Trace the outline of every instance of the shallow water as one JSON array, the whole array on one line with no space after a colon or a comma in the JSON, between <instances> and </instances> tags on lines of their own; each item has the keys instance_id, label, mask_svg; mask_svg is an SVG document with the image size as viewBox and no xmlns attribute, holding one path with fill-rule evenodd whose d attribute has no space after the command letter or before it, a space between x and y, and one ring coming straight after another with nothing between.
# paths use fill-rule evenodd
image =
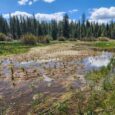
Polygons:
<instances>
[{"instance_id":1,"label":"shallow water","mask_svg":"<svg viewBox=\"0 0 115 115\"><path fill-rule=\"evenodd\" d=\"M47 93L51 94L53 93L57 95L59 93L63 93L67 90L65 86L62 82L70 82L73 88L80 88L85 82L84 76L85 72L90 71L93 69L98 69L103 66L107 66L109 64L110 60L112 57L112 53L106 52L102 52L102 54L98 56L93 56L87 57L82 60L74 59L71 60L66 62L66 59L65 62L64 62L58 59L44 60L33 60L21 62L17 62L12 60L5 60L5 59L1 61L1 67L2 75L4 75L6 77L11 77L11 71L10 67L13 66L13 68L18 69L23 68L26 70L31 71L31 69L33 69L38 70L40 75L35 78L30 79L26 80L22 80L18 79L16 82L15 86L14 87L15 79L14 81L0 80L0 95L2 95L5 97L5 101L6 103L9 102L7 106L11 105L9 103L15 102L16 103L14 106L17 104L20 107L18 108L22 107L20 105L21 103L23 107L23 102L27 104L26 107L32 100L33 95L39 92ZM61 78L55 78L55 72L54 76L50 76L50 74L47 74L45 73L47 69L56 69L57 72L57 69L61 70L60 68L64 69L65 70L62 74L61 72L58 73ZM71 77L71 71L73 71L73 68L75 64L77 67L73 74L75 74L81 79L73 79L75 80L67 79ZM65 73L69 71L70 72L70 76L67 74ZM43 78L41 81L39 77L41 77ZM83 65L83 68L80 67L80 65ZM29 74L35 74L31 72L30 72ZM17 74L19 74L18 71ZM78 75L79 73L79 77Z\"/></svg>"},{"instance_id":2,"label":"shallow water","mask_svg":"<svg viewBox=\"0 0 115 115\"><path fill-rule=\"evenodd\" d=\"M49 60L34 60L22 62L17 62L9 60L2 60L1 63L1 69L4 77L5 75L6 77L11 75L11 72L10 67L12 66L14 68L19 68L30 69L28 68L32 69L30 68L34 69L33 68L40 70L40 72L43 76L44 72L44 69L42 68L54 68L56 65L56 67L60 67L61 65L58 63L58 59L53 59Z\"/></svg>"},{"instance_id":3,"label":"shallow water","mask_svg":"<svg viewBox=\"0 0 115 115\"><path fill-rule=\"evenodd\" d=\"M98 56L91 56L84 59L83 58L83 62L85 70L89 71L94 69L98 69L102 67L105 67L109 64L112 57L112 53L106 52L102 52L102 54Z\"/></svg>"},{"instance_id":4,"label":"shallow water","mask_svg":"<svg viewBox=\"0 0 115 115\"><path fill-rule=\"evenodd\" d=\"M42 76L46 76L44 70L44 69L48 69L48 68L52 69L55 68L59 68L63 66L64 66L63 62L62 62L58 59L42 60L32 60L23 62L19 62L13 61L6 59L8 60L2 60L1 63L2 72L5 77L6 75L6 77L11 75L11 71L10 66L13 66L15 68L22 68L27 69L36 68L34 69L39 70ZM94 69L99 69L100 67L107 66L110 62L111 57L112 59L112 53L106 52L102 52L102 54L98 56L92 56L84 58L82 61L78 61L76 58L76 60L72 60L68 62L67 61L67 66L75 65L80 64L82 64L84 67L84 69L80 71L90 71ZM46 79L46 81L53 81L51 80L47 80L47 78L44 77L44 79ZM47 75L48 79L49 79L49 78Z\"/></svg>"}]
</instances>

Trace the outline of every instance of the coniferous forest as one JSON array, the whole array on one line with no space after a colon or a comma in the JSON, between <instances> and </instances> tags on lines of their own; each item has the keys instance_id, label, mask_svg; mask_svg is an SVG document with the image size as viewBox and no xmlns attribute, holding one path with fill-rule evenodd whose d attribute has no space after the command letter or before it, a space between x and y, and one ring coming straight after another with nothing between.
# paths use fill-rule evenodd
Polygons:
<instances>
[{"instance_id":1,"label":"coniferous forest","mask_svg":"<svg viewBox=\"0 0 115 115\"><path fill-rule=\"evenodd\" d=\"M90 22L89 20L85 19L85 14L82 15L82 19L81 20L73 21L70 20L67 14L65 14L62 21L57 22L56 20L48 21L39 21L39 19L36 19L34 15L33 16L33 17L14 16L8 16L11 17L7 19L5 18L1 15L0 18L0 32L5 34L8 35L13 35L11 36L15 39L19 39L20 37L21 36L25 34L30 33L36 36L43 36L48 35L52 36L53 40L57 40L59 37L63 37L67 39L73 39L71 38L83 40L86 39L95 39L98 37L107 37L113 39L115 38L115 24L111 19L111 22L107 23L106 24L102 23L101 24L97 22Z\"/></svg>"}]
</instances>

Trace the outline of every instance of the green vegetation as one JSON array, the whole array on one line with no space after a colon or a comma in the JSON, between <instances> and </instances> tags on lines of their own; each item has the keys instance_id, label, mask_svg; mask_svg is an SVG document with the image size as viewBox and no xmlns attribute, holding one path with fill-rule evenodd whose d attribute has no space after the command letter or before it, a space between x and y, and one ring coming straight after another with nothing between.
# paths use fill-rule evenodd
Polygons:
<instances>
[{"instance_id":1,"label":"green vegetation","mask_svg":"<svg viewBox=\"0 0 115 115\"><path fill-rule=\"evenodd\" d=\"M35 45L37 42L37 37L31 34L25 34L27 35L23 35L21 39L22 43L29 45Z\"/></svg>"},{"instance_id":2,"label":"green vegetation","mask_svg":"<svg viewBox=\"0 0 115 115\"><path fill-rule=\"evenodd\" d=\"M41 43L35 44L30 44L32 45L28 44L25 44L20 41L13 41L9 42L5 41L0 41L0 56L5 55L17 54L24 53L28 52L31 48L36 47L43 47L54 44L64 43L62 40L62 42L60 41L61 42L57 41L51 41L49 44L49 39L48 41L46 36L45 40L46 38L46 42L44 44L43 41ZM69 42L67 41L64 42L67 43Z\"/></svg>"},{"instance_id":3,"label":"green vegetation","mask_svg":"<svg viewBox=\"0 0 115 115\"><path fill-rule=\"evenodd\" d=\"M0 33L0 41L5 41L6 39L6 35L2 33Z\"/></svg>"},{"instance_id":4,"label":"green vegetation","mask_svg":"<svg viewBox=\"0 0 115 115\"><path fill-rule=\"evenodd\" d=\"M37 39L37 43L42 43L47 44L45 43L50 43L50 42L52 39L52 37L48 35L46 36L40 36L36 37Z\"/></svg>"},{"instance_id":5,"label":"green vegetation","mask_svg":"<svg viewBox=\"0 0 115 115\"><path fill-rule=\"evenodd\" d=\"M78 45L80 48L80 46L92 49L95 51L106 51L115 52L115 40L103 41L98 40L96 41L91 41L93 42L89 41L82 41L76 42L75 48L76 47L77 49Z\"/></svg>"},{"instance_id":6,"label":"green vegetation","mask_svg":"<svg viewBox=\"0 0 115 115\"><path fill-rule=\"evenodd\" d=\"M115 48L115 41L111 41L107 42L108 41L102 41L104 42L98 41L100 42L96 42L95 45L96 47L103 48Z\"/></svg>"},{"instance_id":7,"label":"green vegetation","mask_svg":"<svg viewBox=\"0 0 115 115\"><path fill-rule=\"evenodd\" d=\"M111 23L107 24L91 23L88 19L87 21L84 14L81 19L82 20L77 20L76 22L72 21L69 24L69 18L67 14L65 14L62 21L57 22L56 20L50 21L41 21L35 18L35 16L26 18L25 19L22 15L21 17L15 16L10 16L10 18L8 20L1 15L0 18L0 32L5 34L6 35L11 34L13 39L20 39L20 36L22 36L28 33L30 33L36 36L45 36L47 35L52 36L53 40L57 40L58 38L63 36L64 38L65 36L66 40L71 39L69 38L74 38L75 40L79 40L92 41L98 38L99 37L105 37L113 39L115 39L115 23L111 21Z\"/></svg>"},{"instance_id":8,"label":"green vegetation","mask_svg":"<svg viewBox=\"0 0 115 115\"><path fill-rule=\"evenodd\" d=\"M65 38L64 37L60 37L59 40L60 41L51 41L50 42L51 38L50 36L41 37L43 36L39 37L38 36L35 40L35 44L34 45L31 41L30 43L31 40L28 39L32 36L28 37L27 35L26 39L28 41L24 41L23 40L24 44L22 42L18 41L10 41L12 42L2 41L0 43L0 55L6 55L15 54L24 53L28 51L29 51L30 48L35 47L39 47L55 44L66 43L70 44L68 43L74 43L72 44L76 43L77 44L75 45L80 47L81 45L91 48L95 47L99 49L105 49L109 50L110 49L114 49L115 47L115 43L114 39L113 41L104 42L100 41L96 42L85 42L65 41ZM36 43L36 39L38 40L38 44ZM25 38L24 36L23 38Z\"/></svg>"},{"instance_id":9,"label":"green vegetation","mask_svg":"<svg viewBox=\"0 0 115 115\"><path fill-rule=\"evenodd\" d=\"M67 40L63 37L59 37L58 40L60 41L64 41Z\"/></svg>"},{"instance_id":10,"label":"green vegetation","mask_svg":"<svg viewBox=\"0 0 115 115\"><path fill-rule=\"evenodd\" d=\"M111 60L110 64L106 67L102 67L101 69L92 71L87 74L86 77L88 80L93 80L91 81L97 82L102 79L105 78L106 78L106 75L107 77L112 70L113 69L115 68L115 59L114 58L112 59ZM109 77L110 77L110 76L109 75Z\"/></svg>"},{"instance_id":11,"label":"green vegetation","mask_svg":"<svg viewBox=\"0 0 115 115\"><path fill-rule=\"evenodd\" d=\"M33 46L25 45L20 42L16 41L12 42L0 42L0 55L6 55L15 54L24 53L28 51L30 51L28 50L32 47L35 47Z\"/></svg>"},{"instance_id":12,"label":"green vegetation","mask_svg":"<svg viewBox=\"0 0 115 115\"><path fill-rule=\"evenodd\" d=\"M102 78L106 76L107 75L109 71L108 68L102 67L104 68L100 68L102 69L98 71L96 70L95 70L87 74L87 79L97 82Z\"/></svg>"},{"instance_id":13,"label":"green vegetation","mask_svg":"<svg viewBox=\"0 0 115 115\"><path fill-rule=\"evenodd\" d=\"M92 82L88 82L89 84L90 86L91 84L92 89L92 91L91 89L92 94L90 98L94 104L98 103L97 104L94 109L95 110L97 109L98 114L104 115L107 114L115 114L115 75L114 71L115 67L115 58L112 58L110 64L106 67L104 67L99 70L88 73L86 77L86 78ZM88 103L90 103L89 100Z\"/></svg>"},{"instance_id":14,"label":"green vegetation","mask_svg":"<svg viewBox=\"0 0 115 115\"><path fill-rule=\"evenodd\" d=\"M42 103L36 103L33 107L34 112L39 114L58 115L71 115L69 114L76 115L114 115L115 113L115 75L114 71L115 67L115 58L112 58L110 64L106 67L102 67L101 69L87 74L86 79L87 77L88 82L87 86L82 90L78 89L78 90L73 89L64 94L59 98L57 98L54 102L50 96L50 101L47 100Z\"/></svg>"}]
</instances>

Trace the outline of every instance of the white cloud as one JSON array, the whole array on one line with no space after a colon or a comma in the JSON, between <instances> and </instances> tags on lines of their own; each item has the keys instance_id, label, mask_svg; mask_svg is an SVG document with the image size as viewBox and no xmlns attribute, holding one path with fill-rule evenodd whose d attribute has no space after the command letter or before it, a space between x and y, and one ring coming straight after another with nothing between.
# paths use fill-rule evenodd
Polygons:
<instances>
[{"instance_id":1,"label":"white cloud","mask_svg":"<svg viewBox=\"0 0 115 115\"><path fill-rule=\"evenodd\" d=\"M31 5L34 3L31 1L30 0L28 4Z\"/></svg>"},{"instance_id":2,"label":"white cloud","mask_svg":"<svg viewBox=\"0 0 115 115\"><path fill-rule=\"evenodd\" d=\"M74 10L70 10L66 12L58 12L49 14L45 13L37 13L35 14L35 18L41 21L49 21L54 20L59 21L63 20L63 18L64 14L69 13L73 13L79 11L76 9L72 9ZM25 12L20 11L16 11L12 13L10 13L10 16L18 16L18 17L22 16L26 18L27 17L32 17L33 15L33 14ZM8 14L3 14L3 17L8 18L9 18L9 14L7 13ZM72 21L71 18L70 21Z\"/></svg>"},{"instance_id":3,"label":"white cloud","mask_svg":"<svg viewBox=\"0 0 115 115\"><path fill-rule=\"evenodd\" d=\"M74 10L70 10L67 12L72 13L78 12L78 9L72 9Z\"/></svg>"},{"instance_id":4,"label":"white cloud","mask_svg":"<svg viewBox=\"0 0 115 115\"><path fill-rule=\"evenodd\" d=\"M37 13L35 16L37 19L51 21L51 20L55 20L59 21L63 19L63 14L64 16L65 12L57 12L59 13L46 14Z\"/></svg>"},{"instance_id":5,"label":"white cloud","mask_svg":"<svg viewBox=\"0 0 115 115\"><path fill-rule=\"evenodd\" d=\"M51 3L55 1L56 0L43 0L44 2Z\"/></svg>"},{"instance_id":6,"label":"white cloud","mask_svg":"<svg viewBox=\"0 0 115 115\"><path fill-rule=\"evenodd\" d=\"M63 19L63 15L67 12L59 12L50 14L40 13L36 13L35 15L36 19L40 20L41 21L48 21L55 20L59 21ZM10 14L12 16L20 16L18 17L22 16L27 17L32 17L33 15L32 14L25 12L17 11L15 12ZM9 14L3 14L3 15L5 18L9 18Z\"/></svg>"},{"instance_id":7,"label":"white cloud","mask_svg":"<svg viewBox=\"0 0 115 115\"><path fill-rule=\"evenodd\" d=\"M21 5L32 5L34 2L41 1L39 0L18 0L18 4ZM47 3L51 3L55 1L56 0L41 0L42 1Z\"/></svg>"},{"instance_id":8,"label":"white cloud","mask_svg":"<svg viewBox=\"0 0 115 115\"><path fill-rule=\"evenodd\" d=\"M91 15L89 19L91 20L89 21L93 21L101 23L106 23L112 21L110 20L115 20L115 7L105 8L107 7L100 7L102 8L97 8L92 10L91 13Z\"/></svg>"},{"instance_id":9,"label":"white cloud","mask_svg":"<svg viewBox=\"0 0 115 115\"><path fill-rule=\"evenodd\" d=\"M29 0L20 0L17 2L21 5L26 5L26 2L27 4Z\"/></svg>"},{"instance_id":10,"label":"white cloud","mask_svg":"<svg viewBox=\"0 0 115 115\"><path fill-rule=\"evenodd\" d=\"M8 18L9 18L9 15L14 16L18 16L31 17L33 15L26 12L16 11L14 13L8 14L3 14L3 17Z\"/></svg>"}]
</instances>

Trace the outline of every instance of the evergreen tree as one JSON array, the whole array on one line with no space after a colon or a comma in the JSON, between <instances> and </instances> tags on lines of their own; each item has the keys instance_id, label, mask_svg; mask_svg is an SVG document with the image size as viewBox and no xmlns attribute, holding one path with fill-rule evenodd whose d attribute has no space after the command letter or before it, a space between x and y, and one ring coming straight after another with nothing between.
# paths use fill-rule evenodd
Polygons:
<instances>
[{"instance_id":1,"label":"evergreen tree","mask_svg":"<svg viewBox=\"0 0 115 115\"><path fill-rule=\"evenodd\" d=\"M53 40L57 40L59 36L60 37L64 37L68 39L69 38L81 39L81 40L85 38L86 39L88 39L93 38L91 39L97 38L101 36L104 37L108 37L114 39L115 39L115 22L113 21L112 21L109 23L105 24L101 24L93 22L91 22L88 20L86 20L85 14L82 15L82 19L75 22L76 21L69 21L69 18L67 14L65 14L62 21L57 22L56 20L48 21L39 21L39 19L36 19L35 15L33 15L33 17L15 16L13 16L9 15L9 19L4 18L1 14L0 17L0 32L6 34L6 35L8 34L12 35L14 39L17 39L21 37L19 36L25 35L23 34L29 33L33 34L37 36L41 36L50 35L52 36Z\"/></svg>"},{"instance_id":2,"label":"evergreen tree","mask_svg":"<svg viewBox=\"0 0 115 115\"><path fill-rule=\"evenodd\" d=\"M58 35L57 37L58 33L57 35L58 31L57 26L57 22L54 20L53 19L51 23L52 27L52 35L51 33L53 40L57 40L57 39Z\"/></svg>"},{"instance_id":3,"label":"evergreen tree","mask_svg":"<svg viewBox=\"0 0 115 115\"><path fill-rule=\"evenodd\" d=\"M69 18L67 14L65 14L63 20L63 35L65 38L69 38L70 36L69 31L70 33L69 22Z\"/></svg>"}]
</instances>

